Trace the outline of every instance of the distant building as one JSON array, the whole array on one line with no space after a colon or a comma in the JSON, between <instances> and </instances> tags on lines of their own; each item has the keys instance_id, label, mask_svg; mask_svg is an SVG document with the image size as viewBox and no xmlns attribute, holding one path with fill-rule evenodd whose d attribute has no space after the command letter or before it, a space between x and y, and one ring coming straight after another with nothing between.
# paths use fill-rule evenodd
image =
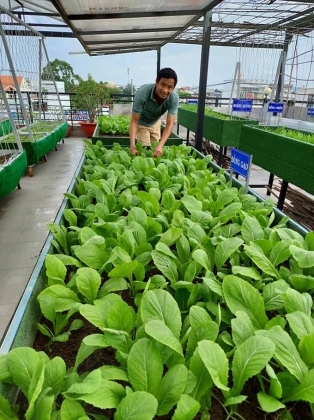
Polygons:
<instances>
[{"instance_id":1,"label":"distant building","mask_svg":"<svg viewBox=\"0 0 314 420\"><path fill-rule=\"evenodd\" d=\"M309 88L304 87L300 88L296 88L295 98L294 99L298 106L305 107L314 107L314 88ZM303 102L298 104L298 101Z\"/></svg>"}]
</instances>

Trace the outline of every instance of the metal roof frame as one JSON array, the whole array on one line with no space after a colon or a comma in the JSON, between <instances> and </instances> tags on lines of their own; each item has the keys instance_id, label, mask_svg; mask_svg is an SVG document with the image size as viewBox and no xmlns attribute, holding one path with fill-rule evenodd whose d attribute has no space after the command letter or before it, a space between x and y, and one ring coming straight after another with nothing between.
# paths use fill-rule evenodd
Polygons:
<instances>
[{"instance_id":1,"label":"metal roof frame","mask_svg":"<svg viewBox=\"0 0 314 420\"><path fill-rule=\"evenodd\" d=\"M26 16L39 16L57 19L56 23L27 23L31 26L49 29L54 27L56 30L39 30L46 37L76 37L88 55L103 55L143 51L157 50L169 43L201 45L203 37L203 17L207 11L212 11L211 35L210 46L269 48L283 49L286 33L312 37L314 25L314 0L176 0L161 0L157 2L150 0L135 0L130 7L128 0L117 0L113 3L109 0L104 0L100 3L92 0L78 1L72 0L0 0L0 5L8 4L12 5L13 13ZM197 4L202 6L197 9Z\"/></svg>"}]
</instances>

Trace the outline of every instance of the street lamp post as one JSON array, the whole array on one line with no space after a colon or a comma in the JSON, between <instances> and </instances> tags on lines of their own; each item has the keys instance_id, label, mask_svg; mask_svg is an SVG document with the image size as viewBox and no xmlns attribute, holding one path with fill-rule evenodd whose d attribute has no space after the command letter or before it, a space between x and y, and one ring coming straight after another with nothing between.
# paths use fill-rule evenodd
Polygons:
<instances>
[{"instance_id":1,"label":"street lamp post","mask_svg":"<svg viewBox=\"0 0 314 420\"><path fill-rule=\"evenodd\" d=\"M266 104L269 102L269 98L268 98L272 91L273 90L269 87L265 87L264 90L264 96L265 94L264 98L263 103Z\"/></svg>"}]
</instances>

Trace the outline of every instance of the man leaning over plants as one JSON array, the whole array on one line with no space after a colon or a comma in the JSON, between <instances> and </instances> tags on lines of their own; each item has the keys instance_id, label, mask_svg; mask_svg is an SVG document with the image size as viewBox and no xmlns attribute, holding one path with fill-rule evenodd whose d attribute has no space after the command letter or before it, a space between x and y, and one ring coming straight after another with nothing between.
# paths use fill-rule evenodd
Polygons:
<instances>
[{"instance_id":1,"label":"man leaning over plants","mask_svg":"<svg viewBox=\"0 0 314 420\"><path fill-rule=\"evenodd\" d=\"M162 156L163 147L171 134L178 108L179 102L179 97L174 91L177 81L177 74L172 68L163 68L158 73L155 83L142 85L137 91L134 98L129 134L130 136L130 152L135 155L139 155L135 145L136 140L144 146L150 146L152 142L157 141L159 142L153 153L153 157ZM161 116L167 111L166 125L161 135Z\"/></svg>"}]
</instances>

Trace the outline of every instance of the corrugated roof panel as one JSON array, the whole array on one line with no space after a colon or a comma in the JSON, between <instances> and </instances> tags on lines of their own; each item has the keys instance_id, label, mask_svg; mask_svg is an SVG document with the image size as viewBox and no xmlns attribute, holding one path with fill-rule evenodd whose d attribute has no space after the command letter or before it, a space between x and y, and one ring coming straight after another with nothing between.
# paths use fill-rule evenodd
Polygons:
<instances>
[{"instance_id":1,"label":"corrugated roof panel","mask_svg":"<svg viewBox=\"0 0 314 420\"><path fill-rule=\"evenodd\" d=\"M147 41L139 42L119 43L102 44L102 43L90 45L89 48L91 51L98 50L105 47L107 49L117 49L138 47L145 47L149 45L150 47L151 43L148 39ZM163 43L161 42L154 42L154 45L157 45Z\"/></svg>"},{"instance_id":2,"label":"corrugated roof panel","mask_svg":"<svg viewBox=\"0 0 314 420\"><path fill-rule=\"evenodd\" d=\"M211 2L207 0L131 0L114 0L116 1L108 0L59 0L59 4L67 15L79 14L86 15L90 14L94 15L101 14L106 14L148 12L152 13L156 12L171 11L201 10L207 6Z\"/></svg>"},{"instance_id":3,"label":"corrugated roof panel","mask_svg":"<svg viewBox=\"0 0 314 420\"><path fill-rule=\"evenodd\" d=\"M92 31L99 31L103 30L107 31L114 30L126 30L130 32L134 30L149 29L156 31L159 27L164 28L171 28L176 27L179 31L191 18L191 16L166 16L161 21L160 17L140 18L124 18L100 20L81 20L76 22L75 26L78 32Z\"/></svg>"},{"instance_id":4,"label":"corrugated roof panel","mask_svg":"<svg viewBox=\"0 0 314 420\"><path fill-rule=\"evenodd\" d=\"M189 26L203 16L206 11L211 9L223 0L106 0L51 0L60 14L73 31L87 53L94 54L95 49L90 46L100 44L102 53L112 49L111 40L117 41L117 47L123 45L125 40L134 41L128 45L136 45L139 40L148 39L149 48L159 48L169 42ZM129 33L127 37L123 37L125 33ZM111 33L119 36L111 37Z\"/></svg>"},{"instance_id":5,"label":"corrugated roof panel","mask_svg":"<svg viewBox=\"0 0 314 420\"><path fill-rule=\"evenodd\" d=\"M134 33L126 33L124 34L100 34L96 36L88 35L82 36L82 40L87 44L94 41L101 43L101 42L108 43L117 41L121 42L123 41L127 41L135 39ZM136 38L145 41L149 41L152 39L157 39L164 40L168 36L172 36L175 32L148 32L140 33L136 34Z\"/></svg>"}]
</instances>

